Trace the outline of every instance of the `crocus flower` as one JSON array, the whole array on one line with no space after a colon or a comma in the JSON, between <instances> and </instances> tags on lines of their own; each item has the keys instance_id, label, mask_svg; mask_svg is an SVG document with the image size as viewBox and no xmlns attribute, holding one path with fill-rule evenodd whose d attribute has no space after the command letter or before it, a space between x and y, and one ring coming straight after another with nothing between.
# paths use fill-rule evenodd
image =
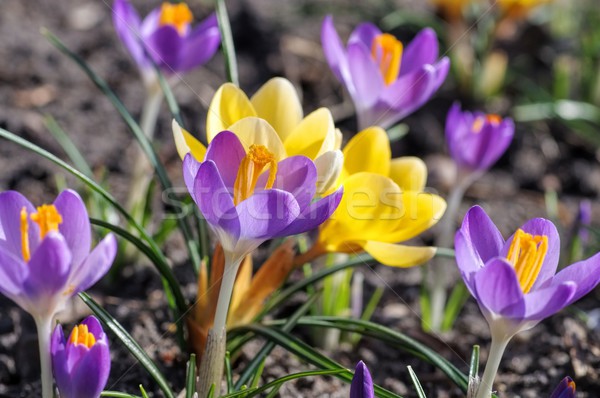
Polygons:
<instances>
[{"instance_id":1,"label":"crocus flower","mask_svg":"<svg viewBox=\"0 0 600 398\"><path fill-rule=\"evenodd\" d=\"M80 324L75 327L66 341L61 324L57 325L52 335L51 351L53 372L61 398L95 398L99 397L106 384L110 371L111 364L108 340L98 320L93 316L89 316Z\"/></svg>"},{"instance_id":2,"label":"crocus flower","mask_svg":"<svg viewBox=\"0 0 600 398\"><path fill-rule=\"evenodd\" d=\"M570 378L572 377L566 376L560 383L556 388L552 394L550 398L574 398L576 394L576 387L575 382Z\"/></svg>"},{"instance_id":3,"label":"crocus flower","mask_svg":"<svg viewBox=\"0 0 600 398\"><path fill-rule=\"evenodd\" d=\"M515 19L522 18L526 16L534 9L541 5L546 4L553 0L498 0L497 4L501 11L503 17Z\"/></svg>"},{"instance_id":4,"label":"crocus flower","mask_svg":"<svg viewBox=\"0 0 600 398\"><path fill-rule=\"evenodd\" d=\"M504 153L513 139L515 126L511 118L503 119L499 116L494 114L484 114L480 112L462 112L460 104L455 103L451 108L447 116L446 125L446 139L451 156L458 166L469 171L484 171L490 168Z\"/></svg>"},{"instance_id":5,"label":"crocus flower","mask_svg":"<svg viewBox=\"0 0 600 398\"><path fill-rule=\"evenodd\" d=\"M600 282L600 254L571 265L556 273L559 259L560 243L557 230L550 221L539 218L528 221L506 241L486 213L477 205L469 210L455 239L456 260L466 286L475 298L491 329L492 341L489 358L477 398L487 398L505 348L512 336L521 331L529 329L544 319L563 309L589 292Z\"/></svg>"},{"instance_id":6,"label":"crocus flower","mask_svg":"<svg viewBox=\"0 0 600 398\"><path fill-rule=\"evenodd\" d=\"M341 145L341 133L335 129L332 115L328 109L320 108L304 117L299 97L292 83L286 79L277 77L268 81L249 99L241 89L228 82L219 88L212 99L207 115L207 140L209 144L219 132L226 130L231 131L237 135L246 149L255 144L263 145L273 153L278 161L282 160L290 156L302 155L314 160L318 173L317 192L322 193L332 187L340 171L342 159L339 149ZM173 130L178 151L182 159L188 152L192 154L197 161L202 161L206 150L204 146L190 134L175 125Z\"/></svg>"},{"instance_id":7,"label":"crocus flower","mask_svg":"<svg viewBox=\"0 0 600 398\"><path fill-rule=\"evenodd\" d=\"M86 209L78 193L65 189L56 199L53 204L40 206L36 208L20 193L12 191L0 192L0 292L12 300L37 319L52 316L61 309L71 296L92 286L109 270L116 253L116 241L114 235L109 234L91 251L91 229Z\"/></svg>"},{"instance_id":8,"label":"crocus flower","mask_svg":"<svg viewBox=\"0 0 600 398\"><path fill-rule=\"evenodd\" d=\"M460 20L462 17L463 9L469 4L476 0L429 0L433 5L437 7L437 8L447 20L451 22L453 21Z\"/></svg>"},{"instance_id":9,"label":"crocus flower","mask_svg":"<svg viewBox=\"0 0 600 398\"><path fill-rule=\"evenodd\" d=\"M372 23L362 23L352 33L345 49L334 27L332 17L327 15L322 26L321 39L326 59L335 76L345 85L353 100L356 110L360 129L375 125L387 128L412 113L426 103L443 83L449 70L449 61L447 56L438 61L438 42L435 32L428 28L421 31L406 47L391 34L383 33Z\"/></svg>"},{"instance_id":10,"label":"crocus flower","mask_svg":"<svg viewBox=\"0 0 600 398\"><path fill-rule=\"evenodd\" d=\"M435 256L436 248L403 245L398 243L414 238L435 224L441 217L446 207L445 201L439 196L423 192L426 183L427 171L425 164L417 157L404 157L392 159L389 139L384 130L378 127L372 127L362 131L351 139L343 149L344 163L338 184L343 184L345 193L339 206L331 218L321 225L317 239L312 249L295 260L297 264L301 264L327 252L340 252L353 254L365 251L383 264L391 266L406 267L418 265Z\"/></svg>"},{"instance_id":11,"label":"crocus flower","mask_svg":"<svg viewBox=\"0 0 600 398\"><path fill-rule=\"evenodd\" d=\"M214 55L220 44L220 36L218 28L216 15L212 14L206 19L195 27L192 27L193 16L187 4L182 2L175 4L166 2L160 7L153 10L142 20L137 12L127 0L116 0L113 4L113 21L117 34L138 65L144 77L148 80L154 80L153 62L160 68L161 72L168 76L189 71L205 63Z\"/></svg>"},{"instance_id":12,"label":"crocus flower","mask_svg":"<svg viewBox=\"0 0 600 398\"><path fill-rule=\"evenodd\" d=\"M359 361L356 366L354 375L351 383L350 398L374 398L374 389L371 375L367 367L363 361Z\"/></svg>"}]
</instances>

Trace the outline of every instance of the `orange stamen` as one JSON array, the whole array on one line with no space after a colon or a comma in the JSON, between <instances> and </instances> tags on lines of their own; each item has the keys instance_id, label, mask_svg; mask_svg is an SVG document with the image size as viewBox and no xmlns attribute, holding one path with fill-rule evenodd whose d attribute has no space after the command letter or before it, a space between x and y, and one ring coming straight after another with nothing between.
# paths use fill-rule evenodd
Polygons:
<instances>
[{"instance_id":1,"label":"orange stamen","mask_svg":"<svg viewBox=\"0 0 600 398\"><path fill-rule=\"evenodd\" d=\"M535 282L538 276L548 250L548 240L547 236L532 235L524 232L522 229L518 229L509 248L507 256L508 261L513 265L523 293L528 293Z\"/></svg>"},{"instance_id":2,"label":"orange stamen","mask_svg":"<svg viewBox=\"0 0 600 398\"><path fill-rule=\"evenodd\" d=\"M169 25L174 26L181 36L185 33L187 28L193 19L193 15L187 4L184 3L172 4L166 2L162 4L159 21L159 26Z\"/></svg>"},{"instance_id":3,"label":"orange stamen","mask_svg":"<svg viewBox=\"0 0 600 398\"><path fill-rule=\"evenodd\" d=\"M62 223L62 218L58 211L54 205L44 205L37 207L37 213L31 214L31 220L35 222L39 225L40 229L40 238L43 239L49 232L54 231L58 231L58 225Z\"/></svg>"},{"instance_id":4,"label":"orange stamen","mask_svg":"<svg viewBox=\"0 0 600 398\"><path fill-rule=\"evenodd\" d=\"M502 121L502 119L499 115L495 114L489 114L484 116L478 116L474 121L472 126L472 130L475 134L481 132L485 124L488 123L495 127L499 125Z\"/></svg>"},{"instance_id":5,"label":"orange stamen","mask_svg":"<svg viewBox=\"0 0 600 398\"><path fill-rule=\"evenodd\" d=\"M277 163L273 154L263 145L251 145L249 150L245 157L241 161L236 179L234 185L234 205L238 204L252 195L255 189L258 179L266 165L270 165L269 176L264 189L270 189L274 185L277 169Z\"/></svg>"},{"instance_id":6,"label":"orange stamen","mask_svg":"<svg viewBox=\"0 0 600 398\"><path fill-rule=\"evenodd\" d=\"M22 207L20 214L20 221L21 241L22 255L24 260L27 262L29 261L31 256L30 253L29 241L28 232L29 227L28 223L26 207Z\"/></svg>"},{"instance_id":7,"label":"orange stamen","mask_svg":"<svg viewBox=\"0 0 600 398\"><path fill-rule=\"evenodd\" d=\"M400 71L401 60L403 51L403 44L392 35L384 33L374 37L371 47L371 56L378 64L386 86L396 81Z\"/></svg>"},{"instance_id":8,"label":"orange stamen","mask_svg":"<svg viewBox=\"0 0 600 398\"><path fill-rule=\"evenodd\" d=\"M71 334L69 339L69 343L74 344L80 344L84 345L88 348L90 348L95 344L96 340L94 335L88 331L87 325L81 324L74 328Z\"/></svg>"}]
</instances>

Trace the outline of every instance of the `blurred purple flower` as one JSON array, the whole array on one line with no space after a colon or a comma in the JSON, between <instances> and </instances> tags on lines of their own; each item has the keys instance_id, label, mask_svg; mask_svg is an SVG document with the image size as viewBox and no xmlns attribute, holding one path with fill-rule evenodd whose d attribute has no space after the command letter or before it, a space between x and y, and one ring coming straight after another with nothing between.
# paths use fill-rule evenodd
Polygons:
<instances>
[{"instance_id":1,"label":"blurred purple flower","mask_svg":"<svg viewBox=\"0 0 600 398\"><path fill-rule=\"evenodd\" d=\"M91 252L91 229L87 212L81 199L76 192L69 190L62 191L52 205L44 205L36 208L20 193L12 191L0 193L0 292L12 300L31 314L37 320L50 318L61 309L71 296L92 286L108 271L115 257L117 248L115 236L109 233Z\"/></svg>"},{"instance_id":2,"label":"blurred purple flower","mask_svg":"<svg viewBox=\"0 0 600 398\"><path fill-rule=\"evenodd\" d=\"M65 340L61 324L57 325L52 335L51 352L53 373L61 398L98 398L105 386L109 376L111 364L108 340L98 320L93 316L89 316L80 325L75 326L68 340Z\"/></svg>"},{"instance_id":3,"label":"blurred purple flower","mask_svg":"<svg viewBox=\"0 0 600 398\"><path fill-rule=\"evenodd\" d=\"M591 224L592 216L592 206L591 201L586 199L581 201L579 205L579 211L577 219L578 232L577 234L583 245L589 244L590 233L589 228Z\"/></svg>"},{"instance_id":4,"label":"blurred purple flower","mask_svg":"<svg viewBox=\"0 0 600 398\"><path fill-rule=\"evenodd\" d=\"M191 25L193 17L186 3L173 4L166 2L160 7L153 10L142 20L137 12L127 0L115 0L113 7L113 21L117 34L140 68L145 77L153 75L152 66L153 60L166 76L189 71L205 63L214 55L220 44L220 37L216 15L212 14L193 29Z\"/></svg>"},{"instance_id":5,"label":"blurred purple flower","mask_svg":"<svg viewBox=\"0 0 600 398\"><path fill-rule=\"evenodd\" d=\"M367 367L363 361L359 361L356 366L354 375L352 380L350 392L350 398L374 398L374 389L371 375Z\"/></svg>"},{"instance_id":6,"label":"blurred purple flower","mask_svg":"<svg viewBox=\"0 0 600 398\"><path fill-rule=\"evenodd\" d=\"M393 36L382 32L372 23L362 23L353 31L345 49L334 27L332 16L327 16L322 24L321 39L326 59L335 76L345 85L353 100L356 110L360 130L373 125L387 128L409 115L426 103L443 83L449 70L449 60L446 56L439 60L438 42L435 32L428 28L422 30L404 49L402 43Z\"/></svg>"},{"instance_id":7,"label":"blurred purple flower","mask_svg":"<svg viewBox=\"0 0 600 398\"><path fill-rule=\"evenodd\" d=\"M224 250L228 263L240 260L266 240L274 238L298 234L315 228L327 219L337 207L342 195L342 187L330 195L315 202L317 173L315 165L309 158L302 156L292 156L278 162L274 155L263 145L251 145L247 152L235 133L223 131L212 140L202 163L197 162L191 154L186 155L183 165L184 178L189 191L209 225L216 234Z\"/></svg>"},{"instance_id":8,"label":"blurred purple flower","mask_svg":"<svg viewBox=\"0 0 600 398\"><path fill-rule=\"evenodd\" d=\"M476 299L482 312L490 325L492 333L508 338L520 331L529 329L545 318L550 316L579 299L593 289L600 281L600 254L571 265L556 274L559 259L560 247L559 235L555 227L550 221L539 218L530 220L517 230L515 234L505 241L496 227L481 207L474 206L467 213L455 238L456 259L463 279L470 292Z\"/></svg>"},{"instance_id":9,"label":"blurred purple flower","mask_svg":"<svg viewBox=\"0 0 600 398\"><path fill-rule=\"evenodd\" d=\"M455 102L448 113L446 123L446 139L450 153L455 162L462 168L473 171L477 170L484 171L490 168L504 153L512 141L514 134L514 122L509 118L502 119L500 116L491 114L487 115L480 112L462 112L460 104Z\"/></svg>"},{"instance_id":10,"label":"blurred purple flower","mask_svg":"<svg viewBox=\"0 0 600 398\"><path fill-rule=\"evenodd\" d=\"M550 398L574 398L576 394L576 387L575 382L570 378L572 377L566 376L557 387L552 394Z\"/></svg>"}]
</instances>

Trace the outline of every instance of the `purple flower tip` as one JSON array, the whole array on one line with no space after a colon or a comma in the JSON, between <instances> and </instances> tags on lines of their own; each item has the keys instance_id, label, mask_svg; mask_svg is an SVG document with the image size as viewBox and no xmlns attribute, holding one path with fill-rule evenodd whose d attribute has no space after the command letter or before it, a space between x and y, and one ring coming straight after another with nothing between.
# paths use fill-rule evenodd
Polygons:
<instances>
[{"instance_id":1,"label":"purple flower tip","mask_svg":"<svg viewBox=\"0 0 600 398\"><path fill-rule=\"evenodd\" d=\"M350 398L370 398L374 397L374 391L372 379L371 375L365 363L362 360L357 363L355 370L354 376L352 380L350 394Z\"/></svg>"},{"instance_id":2,"label":"purple flower tip","mask_svg":"<svg viewBox=\"0 0 600 398\"><path fill-rule=\"evenodd\" d=\"M550 398L574 398L576 394L576 386L574 382L571 377L567 376L561 382L557 387L552 394Z\"/></svg>"}]
</instances>

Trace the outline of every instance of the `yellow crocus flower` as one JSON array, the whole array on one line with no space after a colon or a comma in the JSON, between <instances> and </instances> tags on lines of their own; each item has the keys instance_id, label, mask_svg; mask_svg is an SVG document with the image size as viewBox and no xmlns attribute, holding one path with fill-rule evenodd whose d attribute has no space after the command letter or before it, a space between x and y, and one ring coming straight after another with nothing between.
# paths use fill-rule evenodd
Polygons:
<instances>
[{"instance_id":1,"label":"yellow crocus flower","mask_svg":"<svg viewBox=\"0 0 600 398\"><path fill-rule=\"evenodd\" d=\"M268 81L250 98L236 85L229 83L222 85L214 95L208 110L206 128L208 143L221 131L228 130L236 134L247 150L252 145L262 145L275 155L277 162L288 156L303 155L315 161L319 177L319 193L331 187L331 183L335 182L342 164L342 157L339 149L341 145L341 133L335 128L333 118L329 110L325 108L320 108L304 117L299 97L293 85L286 79L277 77ZM199 161L203 160L206 148L190 134L174 124L173 132L179 155L183 158L189 151Z\"/></svg>"},{"instance_id":2,"label":"yellow crocus flower","mask_svg":"<svg viewBox=\"0 0 600 398\"><path fill-rule=\"evenodd\" d=\"M437 250L433 247L420 247L397 244L413 238L432 226L441 218L446 207L445 201L439 196L424 192L427 174L426 166L421 159L414 157L403 157L392 159L389 140L385 131L378 127L371 127L362 131L350 140L344 149L344 163L338 183L344 185L344 195L340 204L330 219L320 226L318 237L313 248L303 255L296 258L296 265L328 252L356 253L366 251L382 264L400 267L408 267L420 264L432 258Z\"/></svg>"},{"instance_id":3,"label":"yellow crocus flower","mask_svg":"<svg viewBox=\"0 0 600 398\"><path fill-rule=\"evenodd\" d=\"M470 3L477 1L478 0L429 0L441 13L448 21L454 21L462 19L462 13L465 6Z\"/></svg>"},{"instance_id":4,"label":"yellow crocus flower","mask_svg":"<svg viewBox=\"0 0 600 398\"><path fill-rule=\"evenodd\" d=\"M497 4L501 11L504 17L509 18L521 18L527 16L531 10L541 5L551 2L553 0L498 0Z\"/></svg>"}]
</instances>

